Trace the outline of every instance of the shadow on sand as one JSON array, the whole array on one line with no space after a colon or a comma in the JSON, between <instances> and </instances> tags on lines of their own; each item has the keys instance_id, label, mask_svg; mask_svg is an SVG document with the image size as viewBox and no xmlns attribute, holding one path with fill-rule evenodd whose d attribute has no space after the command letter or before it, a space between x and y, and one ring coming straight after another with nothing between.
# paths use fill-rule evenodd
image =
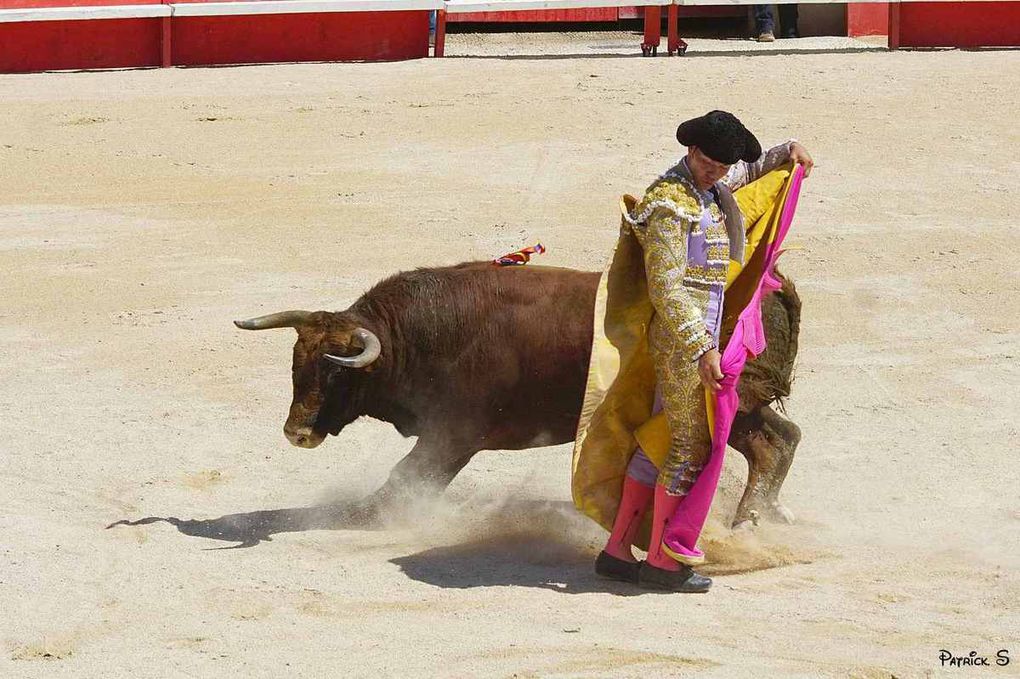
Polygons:
<instances>
[{"instance_id":1,"label":"shadow on sand","mask_svg":"<svg viewBox=\"0 0 1020 679\"><path fill-rule=\"evenodd\" d=\"M107 529L119 526L136 526L162 522L169 523L186 535L228 542L239 543L222 549L246 548L255 546L264 541L271 541L274 534L315 530L371 530L380 528L367 503L362 502L340 502L308 507L265 510L225 515L214 519L190 519L184 520L174 517L147 517L137 520L121 520L108 525Z\"/></svg>"},{"instance_id":2,"label":"shadow on sand","mask_svg":"<svg viewBox=\"0 0 1020 679\"><path fill-rule=\"evenodd\" d=\"M119 520L106 527L135 526L164 522L175 526L182 534L235 544L212 549L248 548L270 540L274 534L321 530L412 530L409 547L430 545L421 551L390 559L409 579L443 588L462 589L505 586L540 588L566 594L601 592L629 596L648 592L630 584L603 580L594 574L593 563L604 535L593 523L578 513L570 502L507 498L465 502L457 505L437 499L429 512L415 512L399 521L380 522L371 500L341 501L309 507L264 510L226 515L212 519L186 519L153 516L135 520ZM778 544L761 543L752 533L736 534L711 525L706 533L706 548L712 561L698 571L711 576L751 572L813 561L815 555Z\"/></svg>"},{"instance_id":3,"label":"shadow on sand","mask_svg":"<svg viewBox=\"0 0 1020 679\"><path fill-rule=\"evenodd\" d=\"M593 562L597 549L582 543L585 533L591 532L585 521L578 516L569 502L515 500L511 503L490 504L483 509L465 506L422 528L426 538L454 540L456 544L434 547L390 560L410 579L440 587L460 589L499 586L518 586L540 588L568 594L599 592L629 595L641 593L635 586L600 579L593 573ZM276 534L314 530L384 530L393 527L381 525L367 500L306 507L264 510L226 515L211 519L186 519L152 516L136 520L119 520L106 527L147 525L161 522L173 525L181 534L236 544L212 549L252 548Z\"/></svg>"},{"instance_id":4,"label":"shadow on sand","mask_svg":"<svg viewBox=\"0 0 1020 679\"><path fill-rule=\"evenodd\" d=\"M481 539L468 543L432 548L390 561L412 580L444 588L465 589L480 587L510 586L546 589L565 594L601 592L625 596L643 593L636 586L607 580L597 577L593 570L594 555L574 545L566 544L546 536L529 537L521 534L510 539L487 540Z\"/></svg>"}]
</instances>

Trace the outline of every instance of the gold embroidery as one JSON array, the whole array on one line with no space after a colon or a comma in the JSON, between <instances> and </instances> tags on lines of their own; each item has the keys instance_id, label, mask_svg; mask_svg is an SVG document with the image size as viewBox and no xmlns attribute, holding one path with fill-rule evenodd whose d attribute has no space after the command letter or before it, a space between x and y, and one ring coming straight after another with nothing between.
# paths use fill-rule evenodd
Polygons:
<instances>
[{"instance_id":1,"label":"gold embroidery","mask_svg":"<svg viewBox=\"0 0 1020 679\"><path fill-rule=\"evenodd\" d=\"M727 269L722 266L710 266L688 265L683 278L685 282L704 284L725 283L727 275Z\"/></svg>"},{"instance_id":2,"label":"gold embroidery","mask_svg":"<svg viewBox=\"0 0 1020 679\"><path fill-rule=\"evenodd\" d=\"M649 348L663 396L664 406L671 433L670 451L657 479L672 495L684 495L689 491L710 453L711 443L704 400L704 392L697 370L697 358L715 344L704 321L711 296L711 289L725 283L728 264L728 246L725 227L717 206L713 203L708 209L713 221L705 230L707 240L719 242L709 243L708 258L727 262L716 266L690 265L687 248L689 235L699 229L702 211L700 203L690 190L680 183L662 180L651 187L634 214L646 218L633 229L643 248L650 298L656 312L649 329Z\"/></svg>"},{"instance_id":3,"label":"gold embroidery","mask_svg":"<svg viewBox=\"0 0 1020 679\"><path fill-rule=\"evenodd\" d=\"M711 448L711 440L704 398L704 390L697 372L697 362L690 360L676 343L675 337L656 316L652 322L649 334L649 342L657 378L662 392L664 409L669 425L671 439L670 450L658 476L657 483L664 486L670 495L685 495L690 490L701 468L708 459Z\"/></svg>"},{"instance_id":4,"label":"gold embroidery","mask_svg":"<svg viewBox=\"0 0 1020 679\"><path fill-rule=\"evenodd\" d=\"M675 179L664 179L655 183L649 188L640 204L635 209L635 216L641 216L653 204L670 203L674 206L677 216L692 219L700 218L702 209L700 203L682 183Z\"/></svg>"},{"instance_id":5,"label":"gold embroidery","mask_svg":"<svg viewBox=\"0 0 1020 679\"><path fill-rule=\"evenodd\" d=\"M727 242L726 244L716 244L710 245L707 251L707 259L724 262L728 263L729 257L729 246Z\"/></svg>"},{"instance_id":6,"label":"gold embroidery","mask_svg":"<svg viewBox=\"0 0 1020 679\"><path fill-rule=\"evenodd\" d=\"M725 222L712 222L706 230L706 240L722 240L724 239L728 241L728 234L725 226Z\"/></svg>"}]
</instances>

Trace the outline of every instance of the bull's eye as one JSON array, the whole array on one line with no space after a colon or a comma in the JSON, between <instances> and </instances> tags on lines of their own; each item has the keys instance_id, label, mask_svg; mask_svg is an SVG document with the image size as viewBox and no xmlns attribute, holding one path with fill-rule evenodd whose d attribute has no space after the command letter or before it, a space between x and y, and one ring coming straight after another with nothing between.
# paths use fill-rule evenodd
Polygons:
<instances>
[{"instance_id":1,"label":"bull's eye","mask_svg":"<svg viewBox=\"0 0 1020 679\"><path fill-rule=\"evenodd\" d=\"M323 359L320 370L321 381L325 384L327 388L330 387L336 378L340 371L337 367L329 363Z\"/></svg>"}]
</instances>

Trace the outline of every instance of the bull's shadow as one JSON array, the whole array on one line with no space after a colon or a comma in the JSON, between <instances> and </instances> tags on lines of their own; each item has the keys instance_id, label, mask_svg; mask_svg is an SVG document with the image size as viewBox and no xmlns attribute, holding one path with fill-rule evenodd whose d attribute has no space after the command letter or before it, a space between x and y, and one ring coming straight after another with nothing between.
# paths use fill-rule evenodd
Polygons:
<instances>
[{"instance_id":1,"label":"bull's shadow","mask_svg":"<svg viewBox=\"0 0 1020 679\"><path fill-rule=\"evenodd\" d=\"M379 528L375 516L364 501L332 503L308 507L288 508L231 514L212 519L185 519L152 516L137 520L120 520L106 527L145 525L160 522L166 522L176 527L182 534L222 541L237 543L229 547L219 549L248 548L270 540L274 534L315 530L370 530Z\"/></svg>"}]
</instances>

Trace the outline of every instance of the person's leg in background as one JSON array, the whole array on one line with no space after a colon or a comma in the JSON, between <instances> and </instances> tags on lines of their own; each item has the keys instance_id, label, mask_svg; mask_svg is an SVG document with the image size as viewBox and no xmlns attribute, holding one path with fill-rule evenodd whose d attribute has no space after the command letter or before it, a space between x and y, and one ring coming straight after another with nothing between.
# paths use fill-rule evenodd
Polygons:
<instances>
[{"instance_id":1,"label":"person's leg in background","mask_svg":"<svg viewBox=\"0 0 1020 679\"><path fill-rule=\"evenodd\" d=\"M771 6L770 4L758 4L754 6L756 40L760 42L771 42L775 40L774 29L774 19Z\"/></svg>"}]
</instances>

